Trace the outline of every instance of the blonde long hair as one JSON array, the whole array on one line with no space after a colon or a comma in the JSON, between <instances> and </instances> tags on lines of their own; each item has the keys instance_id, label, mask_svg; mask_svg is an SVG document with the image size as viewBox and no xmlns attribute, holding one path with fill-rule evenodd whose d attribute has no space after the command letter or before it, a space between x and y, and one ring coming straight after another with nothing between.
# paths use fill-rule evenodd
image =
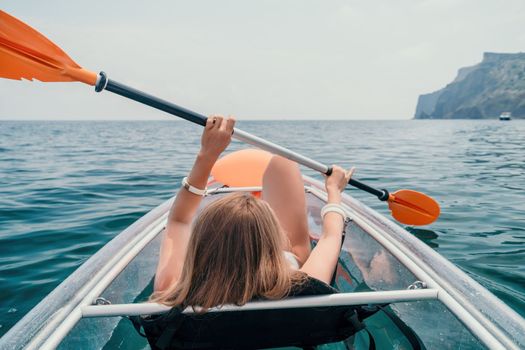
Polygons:
<instances>
[{"instance_id":1,"label":"blonde long hair","mask_svg":"<svg viewBox=\"0 0 525 350\"><path fill-rule=\"evenodd\" d=\"M282 231L273 211L267 203L246 193L238 193L229 195L217 200L206 207L194 222L181 276L179 281L165 290L154 293L149 300L171 306L191 306L205 309L226 304L242 305L253 299L261 298L268 299L281 299L289 294L293 284L303 283L306 278L305 274L291 269L290 265L283 253L286 243Z\"/></svg>"}]
</instances>

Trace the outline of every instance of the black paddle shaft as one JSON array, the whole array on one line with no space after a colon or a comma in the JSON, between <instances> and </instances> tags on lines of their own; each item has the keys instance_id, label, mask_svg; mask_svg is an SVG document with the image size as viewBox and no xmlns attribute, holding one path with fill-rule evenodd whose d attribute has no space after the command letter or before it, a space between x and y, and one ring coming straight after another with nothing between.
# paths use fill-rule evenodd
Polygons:
<instances>
[{"instance_id":1,"label":"black paddle shaft","mask_svg":"<svg viewBox=\"0 0 525 350\"><path fill-rule=\"evenodd\" d=\"M106 74L104 72L100 72L99 79L94 89L98 92L106 90L122 96L182 118L186 120L202 126L206 126L207 117L172 103L115 81L108 79ZM369 186L355 179L350 179L349 184L350 185L365 191L374 195L383 201L388 201L389 193L386 189L379 190ZM332 171L332 167L329 167L325 174L330 175Z\"/></svg>"},{"instance_id":2,"label":"black paddle shaft","mask_svg":"<svg viewBox=\"0 0 525 350\"><path fill-rule=\"evenodd\" d=\"M378 197L379 200L384 201L388 200L389 196L389 192L385 189L379 190L371 187L355 179L350 178L349 183L350 185L365 191L374 195Z\"/></svg>"},{"instance_id":3,"label":"black paddle shaft","mask_svg":"<svg viewBox=\"0 0 525 350\"><path fill-rule=\"evenodd\" d=\"M100 74L100 83L104 84L97 84L96 89L97 93L103 90L109 91L144 104L182 118L188 121L204 126L206 125L207 117L162 99L156 97L141 91L109 79L106 76L102 71Z\"/></svg>"}]
</instances>

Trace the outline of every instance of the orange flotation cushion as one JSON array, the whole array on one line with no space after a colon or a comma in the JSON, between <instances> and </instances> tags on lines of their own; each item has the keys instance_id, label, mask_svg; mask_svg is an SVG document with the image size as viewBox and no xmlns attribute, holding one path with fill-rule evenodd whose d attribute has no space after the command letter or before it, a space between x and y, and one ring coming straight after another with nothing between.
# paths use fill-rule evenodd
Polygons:
<instances>
[{"instance_id":1,"label":"orange flotation cushion","mask_svg":"<svg viewBox=\"0 0 525 350\"><path fill-rule=\"evenodd\" d=\"M211 172L215 181L231 187L245 187L262 186L262 181L264 173L273 155L268 152L256 149L243 149L229 154L219 159L215 164Z\"/></svg>"}]
</instances>

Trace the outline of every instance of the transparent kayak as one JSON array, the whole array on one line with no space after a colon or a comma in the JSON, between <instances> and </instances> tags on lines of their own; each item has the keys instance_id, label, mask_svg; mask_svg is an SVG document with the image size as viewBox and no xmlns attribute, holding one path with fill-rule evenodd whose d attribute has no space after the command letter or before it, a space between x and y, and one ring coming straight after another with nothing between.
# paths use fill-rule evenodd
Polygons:
<instances>
[{"instance_id":1,"label":"transparent kayak","mask_svg":"<svg viewBox=\"0 0 525 350\"><path fill-rule=\"evenodd\" d=\"M496 297L454 265L404 229L345 193L342 202L349 217L334 284L342 293L334 295L310 297L303 300L289 300L256 302L245 305L240 309L299 307L305 303L316 306L331 305L388 305L389 312L378 312L365 321L367 332L361 331L343 342L319 346L323 349L369 349L372 336L377 349L454 348L463 349L525 349L525 320ZM164 312L166 307L146 302L152 291L152 283L171 199L151 211L114 238L73 273L0 339L0 349L149 349L146 339L139 336L126 316ZM322 183L304 176L309 223L314 245L321 229L320 210L327 200ZM202 206L228 193L236 191L254 191L258 188L215 188L203 199Z\"/></svg>"}]
</instances>

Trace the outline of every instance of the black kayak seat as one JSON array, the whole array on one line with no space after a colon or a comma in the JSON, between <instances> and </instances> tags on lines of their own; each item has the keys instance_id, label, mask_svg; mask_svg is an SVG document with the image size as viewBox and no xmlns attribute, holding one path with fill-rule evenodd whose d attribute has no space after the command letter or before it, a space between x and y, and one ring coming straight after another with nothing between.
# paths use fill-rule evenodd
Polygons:
<instances>
[{"instance_id":1,"label":"black kayak seat","mask_svg":"<svg viewBox=\"0 0 525 350\"><path fill-rule=\"evenodd\" d=\"M341 341L350 337L365 327L362 320L376 312L364 307L356 306L328 306L326 307L303 307L299 308L212 312L187 314L183 313L181 308L175 307L166 313L158 315L143 316L131 318L138 332L142 328L152 349L157 350L184 349L256 349L280 347L291 347L310 348L317 345ZM302 285L292 289L289 298L339 293L336 289L314 278L310 278Z\"/></svg>"}]
</instances>

